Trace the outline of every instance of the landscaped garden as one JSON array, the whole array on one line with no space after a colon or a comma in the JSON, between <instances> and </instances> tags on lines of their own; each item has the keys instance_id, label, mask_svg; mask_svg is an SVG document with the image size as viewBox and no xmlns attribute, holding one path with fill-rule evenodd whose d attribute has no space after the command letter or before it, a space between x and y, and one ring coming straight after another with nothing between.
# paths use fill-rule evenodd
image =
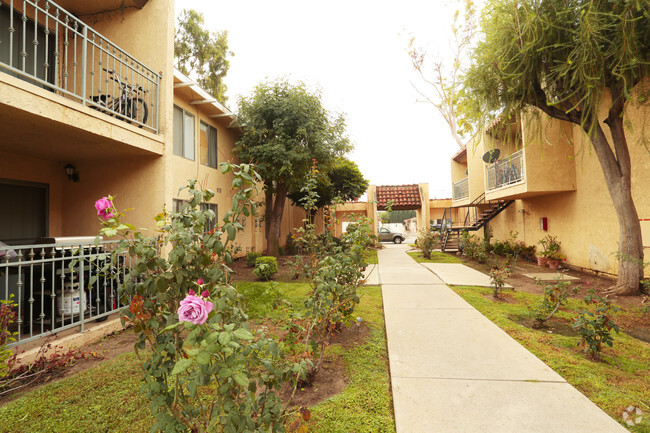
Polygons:
<instances>
[{"instance_id":1,"label":"landscaped garden","mask_svg":"<svg viewBox=\"0 0 650 433\"><path fill-rule=\"evenodd\" d=\"M646 296L607 297L607 292L615 281L596 275L568 269L560 270L560 275L574 276L576 280L554 280L539 282L525 275L548 272L532 261L521 258L522 244L516 241L516 235L509 241L487 243L477 237L467 237L465 254L447 254L433 251L429 259L423 257L422 251L408 253L419 262L462 263L486 274L503 276L503 282L510 284L514 289L501 288L495 297L495 287L451 286L454 291L553 369L612 417L625 425L632 432L650 432L650 308L650 298ZM519 260L511 258L514 249ZM495 274L495 270L503 270L502 274ZM559 247L552 246L556 253Z\"/></svg>"},{"instance_id":2,"label":"landscaped garden","mask_svg":"<svg viewBox=\"0 0 650 433\"><path fill-rule=\"evenodd\" d=\"M116 208L110 195L97 201L96 206L103 223L102 236L121 236L120 249L135 257L135 263L121 283L121 300L129 305L121 318L133 328L113 337L134 344L136 350L82 372L68 371L69 377L37 388L35 383L11 394L4 393L0 414L6 421L0 431L181 431L202 432L277 431L340 431L341 426L351 431L394 431L380 289L376 287L363 287L363 268L374 259L368 252L373 241L367 221L360 217L339 240L329 234L317 235L309 216L293 238L299 254L278 264L277 258L251 253L239 261L232 261L233 244L238 231L243 229L237 217L254 213L253 190L257 180L250 166L222 164L223 172L233 172L235 193L232 210L223 217L223 225L206 232L206 223L215 217L211 210L199 207L213 195L211 191L198 189L192 180L186 188L190 198L179 212L158 214L159 236L148 238L123 221L127 217ZM70 361L57 367L68 367L92 353L96 361L98 349L87 348L45 358L46 366L53 359ZM304 190L306 215L312 214L314 176L308 177ZM1 391L12 382L12 375L0 381ZM165 258L160 253L160 245L170 246ZM10 373L18 372L10 358ZM49 381L52 375L43 375L42 380ZM111 273L110 263L102 272Z\"/></svg>"}]
</instances>

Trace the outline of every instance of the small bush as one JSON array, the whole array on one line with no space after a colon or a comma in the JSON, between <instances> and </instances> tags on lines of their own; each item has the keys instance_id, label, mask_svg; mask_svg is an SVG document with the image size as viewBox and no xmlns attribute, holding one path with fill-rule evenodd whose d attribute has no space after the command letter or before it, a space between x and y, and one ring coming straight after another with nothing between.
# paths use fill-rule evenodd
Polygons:
<instances>
[{"instance_id":1,"label":"small bush","mask_svg":"<svg viewBox=\"0 0 650 433\"><path fill-rule=\"evenodd\" d=\"M490 243L489 238L481 240L476 235L469 235L469 233L465 231L461 237L461 248L465 257L483 264L488 263L489 255L492 249L492 245Z\"/></svg>"},{"instance_id":2,"label":"small bush","mask_svg":"<svg viewBox=\"0 0 650 433\"><path fill-rule=\"evenodd\" d=\"M246 263L248 267L254 267L256 264L256 260L263 255L259 252L251 251L246 256Z\"/></svg>"},{"instance_id":3,"label":"small bush","mask_svg":"<svg viewBox=\"0 0 650 433\"><path fill-rule=\"evenodd\" d=\"M572 294L576 294L580 290L578 286L571 287L571 283L567 281L557 280L553 283L542 283L539 279L537 283L544 286L544 294L540 303L532 310L533 318L533 328L541 328L547 320L549 320L559 309L561 307L565 306L568 298Z\"/></svg>"},{"instance_id":4,"label":"small bush","mask_svg":"<svg viewBox=\"0 0 650 433\"><path fill-rule=\"evenodd\" d=\"M586 305L595 305L596 309L595 313L587 310L580 311L578 317L574 319L573 328L577 329L581 332L582 337L578 344L586 347L586 350L590 351L593 357L597 358L602 348L602 344L604 343L611 347L613 346L613 340L612 331L619 332L619 328L613 321L611 316L620 309L612 305L610 300L608 299L593 295L593 289L585 296L584 301Z\"/></svg>"},{"instance_id":5,"label":"small bush","mask_svg":"<svg viewBox=\"0 0 650 433\"><path fill-rule=\"evenodd\" d=\"M271 280L274 275L278 272L278 267L276 258L272 256L261 256L256 259L255 264L255 270L253 271L258 278L262 280L267 281Z\"/></svg>"},{"instance_id":6,"label":"small bush","mask_svg":"<svg viewBox=\"0 0 650 433\"><path fill-rule=\"evenodd\" d=\"M16 313L17 305L11 300L0 300L0 379L3 379L8 373L10 369L9 363L14 357L13 351L6 346L15 341L17 333L12 331L13 325L16 321Z\"/></svg>"},{"instance_id":7,"label":"small bush","mask_svg":"<svg viewBox=\"0 0 650 433\"><path fill-rule=\"evenodd\" d=\"M422 255L427 259L431 259L431 254L435 249L440 247L441 239L441 235L439 231L430 230L420 232L416 242L417 247L422 251Z\"/></svg>"}]
</instances>

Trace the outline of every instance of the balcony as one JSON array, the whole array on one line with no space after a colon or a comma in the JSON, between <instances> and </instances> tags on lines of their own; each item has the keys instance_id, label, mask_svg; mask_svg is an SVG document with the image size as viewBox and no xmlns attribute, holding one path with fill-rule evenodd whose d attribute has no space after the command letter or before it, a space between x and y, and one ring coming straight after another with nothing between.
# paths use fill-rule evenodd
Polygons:
<instances>
[{"instance_id":1,"label":"balcony","mask_svg":"<svg viewBox=\"0 0 650 433\"><path fill-rule=\"evenodd\" d=\"M118 282L123 280L131 265L131 257L124 253L120 254L116 262L111 264L111 254L117 247L117 241L102 241L95 245L94 237L86 238L44 238L32 245L8 246L0 243L0 300L12 299L17 314L13 331L17 333L16 341L8 346L19 345L67 329L77 327L82 333L89 322L106 320L107 316L124 307L118 299ZM103 267L110 269L110 275L101 271Z\"/></svg>"},{"instance_id":2,"label":"balcony","mask_svg":"<svg viewBox=\"0 0 650 433\"><path fill-rule=\"evenodd\" d=\"M525 180L524 167L524 154L522 149L505 158L498 160L487 168L487 190L490 191L503 187L516 184Z\"/></svg>"},{"instance_id":3,"label":"balcony","mask_svg":"<svg viewBox=\"0 0 650 433\"><path fill-rule=\"evenodd\" d=\"M0 0L0 71L35 85L46 91L58 95L143 130L157 134L159 129L159 92L160 78L159 74L116 45L104 36L52 1L42 0Z\"/></svg>"},{"instance_id":4,"label":"balcony","mask_svg":"<svg viewBox=\"0 0 650 433\"><path fill-rule=\"evenodd\" d=\"M461 200L469 197L469 178L467 177L453 184L453 201Z\"/></svg>"}]
</instances>

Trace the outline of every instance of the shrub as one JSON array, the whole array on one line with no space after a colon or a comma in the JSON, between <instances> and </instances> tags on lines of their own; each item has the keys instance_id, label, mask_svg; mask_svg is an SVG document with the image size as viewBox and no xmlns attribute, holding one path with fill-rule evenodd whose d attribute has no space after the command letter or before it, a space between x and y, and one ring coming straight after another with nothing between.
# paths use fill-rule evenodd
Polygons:
<instances>
[{"instance_id":1,"label":"shrub","mask_svg":"<svg viewBox=\"0 0 650 433\"><path fill-rule=\"evenodd\" d=\"M246 263L248 267L255 267L256 265L256 260L263 255L259 252L251 251L246 256Z\"/></svg>"},{"instance_id":2,"label":"shrub","mask_svg":"<svg viewBox=\"0 0 650 433\"><path fill-rule=\"evenodd\" d=\"M7 348L7 345L15 341L17 333L12 331L12 327L16 320L16 311L17 305L11 300L0 300L0 379L3 379L8 373L11 368L10 364L11 360L15 358L11 349Z\"/></svg>"},{"instance_id":3,"label":"shrub","mask_svg":"<svg viewBox=\"0 0 650 433\"><path fill-rule=\"evenodd\" d=\"M578 286L571 287L571 283L567 281L558 280L553 283L542 283L539 279L537 284L544 285L544 293L541 302L532 310L533 314L533 328L539 328L557 312L561 307L565 306L568 298L572 294L576 294L580 290Z\"/></svg>"},{"instance_id":4,"label":"shrub","mask_svg":"<svg viewBox=\"0 0 650 433\"><path fill-rule=\"evenodd\" d=\"M584 346L596 358L599 354L602 348L603 343L611 347L613 346L613 340L612 331L619 332L619 328L612 319L611 316L620 309L612 305L609 299L594 295L591 289L584 299L586 305L595 305L596 309L595 313L585 309L579 312L578 317L574 319L573 328L578 329L582 336L578 344Z\"/></svg>"},{"instance_id":5,"label":"shrub","mask_svg":"<svg viewBox=\"0 0 650 433\"><path fill-rule=\"evenodd\" d=\"M468 258L476 261L482 264L487 263L491 249L491 245L489 241L489 238L481 240L476 235L470 235L465 230L461 237L461 242L463 255Z\"/></svg>"},{"instance_id":6,"label":"shrub","mask_svg":"<svg viewBox=\"0 0 650 433\"><path fill-rule=\"evenodd\" d=\"M225 213L222 225L208 232L203 229L212 212L201 209L201 204L210 201L214 195L213 191L197 189L197 180L191 180L185 188L190 196L179 212L159 214L156 218L158 229L155 236L146 237L131 226L120 222L122 216L110 202L100 235L109 236L120 235L122 239L114 254L127 253L134 259L134 265L126 274L119 288L120 300L131 307L123 312L123 320L134 324L138 337L135 349L141 362L143 377L142 393L148 398L155 422L151 430L168 432L175 431L210 432L217 431L278 431L285 418L285 408L277 392L284 382L304 373L308 361L291 362L286 359L277 342L267 337L263 328L252 334L241 296L229 282L229 267L233 259L231 245L243 226L237 222L242 216L255 215L256 205L252 200L256 193L255 184L261 181L250 164L221 163L221 173L233 172L233 208Z\"/></svg>"},{"instance_id":7,"label":"shrub","mask_svg":"<svg viewBox=\"0 0 650 433\"><path fill-rule=\"evenodd\" d=\"M312 221L310 216L318 197L316 193L316 164L315 162L301 192L305 193L303 204L306 216L303 226L297 230L295 241L306 255L303 265L302 271L310 283L312 290L308 298L305 302L306 312L305 320L296 317L296 321L302 323L303 347L307 348L303 355L307 357L315 357L314 353L318 350L318 358L309 374L308 379L317 373L322 363L326 347L333 332L352 320L352 314L359 301L357 290L364 280L362 270L367 264L368 247L373 243L371 220L363 216L347 215L353 221L339 239L330 234L333 232L334 214L327 222L324 234L317 236L315 232L316 226Z\"/></svg>"},{"instance_id":8,"label":"shrub","mask_svg":"<svg viewBox=\"0 0 650 433\"><path fill-rule=\"evenodd\" d=\"M511 276L511 270L512 262L508 260L501 264L493 267L492 266L489 272L490 280L493 287L493 298L499 298L502 291L506 283L506 279Z\"/></svg>"},{"instance_id":9,"label":"shrub","mask_svg":"<svg viewBox=\"0 0 650 433\"><path fill-rule=\"evenodd\" d=\"M422 251L422 255L427 259L431 259L431 254L435 249L440 247L441 239L441 235L439 231L431 230L425 231L420 232L416 242L417 247Z\"/></svg>"},{"instance_id":10,"label":"shrub","mask_svg":"<svg viewBox=\"0 0 650 433\"><path fill-rule=\"evenodd\" d=\"M278 267L276 258L272 256L261 256L256 259L255 264L255 269L253 272L258 278L262 280L267 281L271 280L274 275L278 272Z\"/></svg>"}]
</instances>

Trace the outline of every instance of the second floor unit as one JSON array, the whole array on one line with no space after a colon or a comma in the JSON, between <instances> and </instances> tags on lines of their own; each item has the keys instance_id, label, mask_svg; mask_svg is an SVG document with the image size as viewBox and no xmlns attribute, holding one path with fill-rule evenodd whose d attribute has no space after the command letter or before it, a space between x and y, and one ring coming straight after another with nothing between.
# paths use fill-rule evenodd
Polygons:
<instances>
[{"instance_id":1,"label":"second floor unit","mask_svg":"<svg viewBox=\"0 0 650 433\"><path fill-rule=\"evenodd\" d=\"M171 100L173 96L170 77L173 73L173 10L166 0L60 0L56 2L45 0L0 0L0 121L3 131L0 141L0 150L21 153L36 153L43 157L62 160L72 155L92 153L96 149L120 150L161 155L164 148L164 135L171 117Z\"/></svg>"},{"instance_id":2,"label":"second floor unit","mask_svg":"<svg viewBox=\"0 0 650 433\"><path fill-rule=\"evenodd\" d=\"M565 123L536 112L528 112L516 117L500 118L485 130L481 139L469 143L466 148L457 153L452 159L453 206L463 206L484 195L485 201L508 200L576 190L576 168L571 126Z\"/></svg>"}]
</instances>

